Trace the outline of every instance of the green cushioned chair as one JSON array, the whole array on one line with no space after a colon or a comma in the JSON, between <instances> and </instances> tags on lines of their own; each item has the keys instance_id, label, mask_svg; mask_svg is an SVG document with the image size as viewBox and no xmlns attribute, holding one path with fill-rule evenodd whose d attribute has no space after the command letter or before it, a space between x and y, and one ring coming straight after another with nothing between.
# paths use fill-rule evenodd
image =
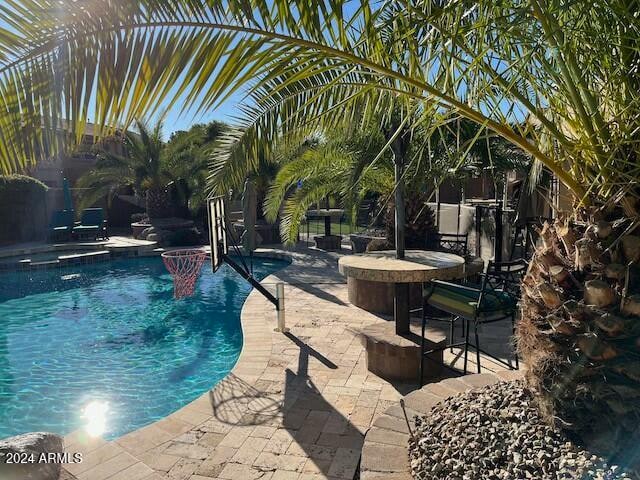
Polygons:
<instances>
[{"instance_id":1,"label":"green cushioned chair","mask_svg":"<svg viewBox=\"0 0 640 480\"><path fill-rule=\"evenodd\" d=\"M70 239L74 225L74 210L61 210L59 211L54 211L50 222L48 235L50 240Z\"/></svg>"},{"instance_id":2,"label":"green cushioned chair","mask_svg":"<svg viewBox=\"0 0 640 480\"><path fill-rule=\"evenodd\" d=\"M483 319L494 314L498 314L515 309L515 300L509 293L502 291L492 291L483 293L481 289L474 288L470 286L440 281L434 281L433 289L427 303L432 306L456 316L466 318L473 318L476 316ZM483 300L481 305L480 299L481 295Z\"/></svg>"},{"instance_id":3,"label":"green cushioned chair","mask_svg":"<svg viewBox=\"0 0 640 480\"><path fill-rule=\"evenodd\" d=\"M436 250L461 256L466 260L470 259L468 249L468 233L448 233L438 232L438 248ZM444 321L448 323L451 338L453 339L455 332L456 317L450 316L434 319L435 320ZM469 280L466 276L455 282L460 283L467 285ZM464 336L464 329L462 332L462 336ZM415 311L419 311L422 309L418 309Z\"/></svg>"},{"instance_id":4,"label":"green cushioned chair","mask_svg":"<svg viewBox=\"0 0 640 480\"><path fill-rule=\"evenodd\" d=\"M104 218L104 213L102 208L89 208L83 210L79 224L75 225L73 229L73 234L79 238L88 238L92 237L96 240L98 237L107 238L106 221Z\"/></svg>"},{"instance_id":5,"label":"green cushioned chair","mask_svg":"<svg viewBox=\"0 0 640 480\"><path fill-rule=\"evenodd\" d=\"M521 279L526 270L526 264L522 259L508 262L496 262L490 261L484 274L479 288L442 281L432 281L424 286L422 333L422 361L435 350L425 351L425 335L428 318L427 311L427 306L434 307L450 316L453 322L462 319L465 341L453 344L453 334L450 343L444 348L464 348L464 371L466 375L469 346L476 350L477 370L479 374L481 370L480 361L481 352L512 369L510 364L481 349L479 343L478 327L483 324L506 320L510 320L512 325L512 333L515 327L515 319ZM469 341L470 328L474 328L475 344ZM518 369L518 358L515 354L515 365Z\"/></svg>"}]
</instances>

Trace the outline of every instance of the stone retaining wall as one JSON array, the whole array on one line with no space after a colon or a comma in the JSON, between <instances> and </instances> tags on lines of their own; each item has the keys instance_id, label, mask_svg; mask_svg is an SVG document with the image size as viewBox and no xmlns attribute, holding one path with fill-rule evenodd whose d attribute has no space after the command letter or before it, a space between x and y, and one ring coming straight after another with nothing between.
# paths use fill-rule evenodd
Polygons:
<instances>
[{"instance_id":1,"label":"stone retaining wall","mask_svg":"<svg viewBox=\"0 0 640 480\"><path fill-rule=\"evenodd\" d=\"M360 467L360 480L384 479L389 480L411 480L408 450L409 431L402 408L399 403L390 407L374 421L373 425L365 435ZM415 428L414 417L420 415L427 415L435 405L450 397L466 391L476 389L501 381L511 381L521 378L522 374L518 371L503 371L495 374L478 374L446 379L437 383L430 384L405 396L404 401L411 428Z\"/></svg>"}]
</instances>

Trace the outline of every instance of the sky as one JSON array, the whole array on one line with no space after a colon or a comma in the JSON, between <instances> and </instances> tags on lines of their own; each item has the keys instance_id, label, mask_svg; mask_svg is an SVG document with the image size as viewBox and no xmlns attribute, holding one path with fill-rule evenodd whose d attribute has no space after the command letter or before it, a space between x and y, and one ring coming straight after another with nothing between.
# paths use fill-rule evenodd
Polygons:
<instances>
[{"instance_id":1,"label":"sky","mask_svg":"<svg viewBox=\"0 0 640 480\"><path fill-rule=\"evenodd\" d=\"M191 112L181 113L182 104L179 100L172 109L165 112L164 132L166 139L175 131L186 130L191 126L198 123L206 123L215 120L224 121L228 123L233 123L233 117L239 114L237 107L243 96L241 91L229 97L223 104L214 110L208 111L196 116ZM345 13L349 13L353 12L358 2L347 4ZM0 27L12 29L0 17ZM179 87L175 86L167 98L172 98ZM89 121L93 116L93 109L90 107L89 116ZM160 111L164 110L160 107Z\"/></svg>"},{"instance_id":2,"label":"sky","mask_svg":"<svg viewBox=\"0 0 640 480\"><path fill-rule=\"evenodd\" d=\"M165 139L168 139L172 132L183 130L187 130L193 125L199 123L206 123L215 120L224 121L228 123L234 123L234 116L237 117L240 113L236 106L241 102L244 93L240 91L231 96L214 110L204 112L196 116L193 111L181 112L183 104L179 100L175 103L173 108L165 112L164 131ZM345 15L349 15L354 13L359 4L359 0L346 3L345 10ZM0 17L0 27L12 29ZM167 98L173 98L179 86L175 86ZM90 122L93 116L94 110L90 106L89 117ZM162 106L158 111L163 111ZM155 118L147 119L153 121ZM61 5L65 0L61 0Z\"/></svg>"},{"instance_id":3,"label":"sky","mask_svg":"<svg viewBox=\"0 0 640 480\"><path fill-rule=\"evenodd\" d=\"M206 123L215 120L224 121L228 123L233 123L233 116L238 114L236 107L241 100L243 95L239 92L229 97L225 102L215 109L196 116L191 112L181 113L182 104L178 101L172 109L166 111L165 115L164 130L165 139L168 139L171 133L181 130L187 130L193 125L199 123ZM179 86L175 86L167 98L173 98ZM0 17L0 27L11 29ZM94 109L90 107L89 116L89 120L93 118Z\"/></svg>"},{"instance_id":4,"label":"sky","mask_svg":"<svg viewBox=\"0 0 640 480\"><path fill-rule=\"evenodd\" d=\"M179 103L170 110L166 111L164 126L165 137L168 138L171 133L182 130L187 130L193 125L199 123L207 123L214 120L224 121L228 123L233 123L233 116L238 114L236 107L242 97L239 93L232 96L216 109L197 116L190 112L181 113L181 106ZM168 98L172 98L171 93ZM177 87L172 90L177 90Z\"/></svg>"}]
</instances>

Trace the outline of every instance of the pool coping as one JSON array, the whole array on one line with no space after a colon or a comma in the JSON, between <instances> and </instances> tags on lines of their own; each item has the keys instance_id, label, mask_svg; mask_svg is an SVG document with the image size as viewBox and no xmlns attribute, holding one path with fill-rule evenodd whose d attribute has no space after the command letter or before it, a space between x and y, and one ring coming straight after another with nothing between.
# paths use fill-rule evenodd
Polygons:
<instances>
[{"instance_id":1,"label":"pool coping","mask_svg":"<svg viewBox=\"0 0 640 480\"><path fill-rule=\"evenodd\" d=\"M82 454L84 458L89 458L89 462L64 466L72 474L91 475L86 478L98 478L105 469L114 469L109 478L119 471L141 471L149 474L138 478L154 480L152 474L156 471L145 463L150 455L145 455L149 450L178 437L209 420L219 421L216 417L216 407L212 401L214 397L217 404L225 404L234 401L237 391L236 385L239 381L252 386L267 368L272 349L272 333L276 325L276 312L274 307L272 321L265 321L263 305L253 305L262 298L260 293L253 287L244 302L240 314L240 321L243 337L242 349L234 366L225 377L197 398L163 418L125 434L113 440L106 440L101 437L91 437L81 428L64 436L65 451ZM290 261L289 265L272 273L263 279L260 283L268 283L277 280L277 274L299 265L294 254L277 248L260 248L253 253L255 257ZM233 418L227 418L226 421L239 421L237 409Z\"/></svg>"}]
</instances>

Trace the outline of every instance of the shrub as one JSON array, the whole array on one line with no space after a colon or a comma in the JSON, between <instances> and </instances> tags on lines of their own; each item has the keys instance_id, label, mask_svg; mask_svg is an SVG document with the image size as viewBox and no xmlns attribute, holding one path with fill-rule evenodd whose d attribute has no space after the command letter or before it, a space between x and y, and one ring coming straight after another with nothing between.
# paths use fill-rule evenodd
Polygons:
<instances>
[{"instance_id":1,"label":"shrub","mask_svg":"<svg viewBox=\"0 0 640 480\"><path fill-rule=\"evenodd\" d=\"M47 186L38 180L24 175L11 175L7 176L0 176L0 244L6 244L38 240L45 237L49 221L47 217L46 198Z\"/></svg>"},{"instance_id":2,"label":"shrub","mask_svg":"<svg viewBox=\"0 0 640 480\"><path fill-rule=\"evenodd\" d=\"M0 176L0 198L6 198L7 194L23 194L31 192L45 192L49 189L45 184L35 178L23 175L13 174L15 175Z\"/></svg>"},{"instance_id":3,"label":"shrub","mask_svg":"<svg viewBox=\"0 0 640 480\"><path fill-rule=\"evenodd\" d=\"M196 228L190 228L186 229L178 230L174 232L171 238L170 242L172 246L192 246L201 244L201 236L199 232Z\"/></svg>"}]
</instances>

